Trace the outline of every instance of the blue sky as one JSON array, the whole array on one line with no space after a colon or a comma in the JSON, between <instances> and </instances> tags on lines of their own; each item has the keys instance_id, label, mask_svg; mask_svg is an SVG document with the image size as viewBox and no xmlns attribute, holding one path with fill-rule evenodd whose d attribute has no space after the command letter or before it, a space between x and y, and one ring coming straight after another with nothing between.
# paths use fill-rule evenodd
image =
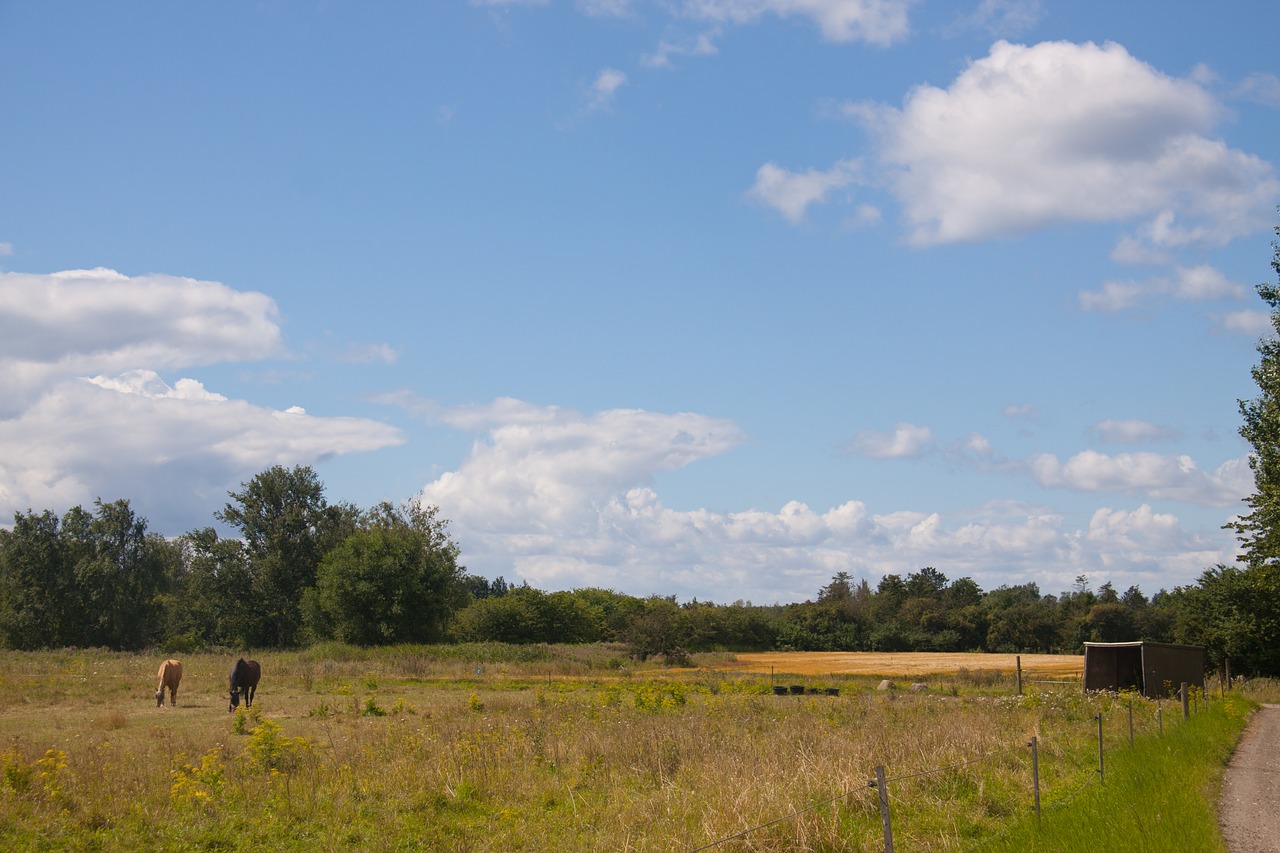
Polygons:
<instances>
[{"instance_id":1,"label":"blue sky","mask_svg":"<svg viewBox=\"0 0 1280 853\"><path fill-rule=\"evenodd\" d=\"M1253 487L1236 402L1255 393L1249 371L1268 320L1252 287L1267 280L1280 191L1280 5L1271 2L1167 3L857 0L445 0L427 3L8 3L0 15L0 515L128 497L155 531L173 535L211 524L228 491L270 465L313 464L333 501L424 500L442 507L469 571L551 589L598 585L633 594L768 603L809 598L839 570L870 581L931 566L988 588L1035 580L1046 593L1069 589L1078 575L1150 592L1192 582L1206 566L1235 559L1236 542L1222 527Z\"/></svg>"}]
</instances>

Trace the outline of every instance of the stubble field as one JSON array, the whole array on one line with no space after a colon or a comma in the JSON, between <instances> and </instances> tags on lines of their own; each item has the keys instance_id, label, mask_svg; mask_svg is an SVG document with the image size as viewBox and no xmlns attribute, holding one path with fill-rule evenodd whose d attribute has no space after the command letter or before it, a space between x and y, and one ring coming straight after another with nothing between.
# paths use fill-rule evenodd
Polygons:
<instances>
[{"instance_id":1,"label":"stubble field","mask_svg":"<svg viewBox=\"0 0 1280 853\"><path fill-rule=\"evenodd\" d=\"M719 667L725 671L757 673L791 673L803 675L851 675L887 677L952 676L966 672L987 672L1008 676L1015 673L1020 662L1024 675L1028 674L1080 679L1083 673L1084 656L1029 654L1023 655L933 652L929 653L904 652L892 653L870 652L767 652L737 654L735 662Z\"/></svg>"}]
</instances>

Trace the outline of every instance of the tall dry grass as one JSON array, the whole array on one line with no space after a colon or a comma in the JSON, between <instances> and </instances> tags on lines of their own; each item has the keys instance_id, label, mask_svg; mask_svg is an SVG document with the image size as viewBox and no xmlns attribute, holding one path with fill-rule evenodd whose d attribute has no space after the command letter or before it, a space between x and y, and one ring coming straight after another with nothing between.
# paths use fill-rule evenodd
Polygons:
<instances>
[{"instance_id":1,"label":"tall dry grass","mask_svg":"<svg viewBox=\"0 0 1280 853\"><path fill-rule=\"evenodd\" d=\"M1000 680L937 681L928 692L877 691L869 680L839 679L840 695L773 696L768 678L639 667L615 649L411 648L368 650L332 646L300 652L262 654L263 678L253 710L226 713L225 678L235 654L186 656L178 708L154 708L154 658L100 652L0 653L0 845L15 850L111 847L309 850L690 850L766 825L717 846L718 850L882 850L877 792L867 786L878 764L887 769L900 850L963 850L1025 814L1030 802L1029 738L1038 736L1045 798L1073 789L1096 770L1096 713L1104 712L1105 739L1118 745L1127 739L1127 699L1066 692L1014 697ZM1156 706L1137 700L1138 733L1154 731Z\"/></svg>"}]
</instances>

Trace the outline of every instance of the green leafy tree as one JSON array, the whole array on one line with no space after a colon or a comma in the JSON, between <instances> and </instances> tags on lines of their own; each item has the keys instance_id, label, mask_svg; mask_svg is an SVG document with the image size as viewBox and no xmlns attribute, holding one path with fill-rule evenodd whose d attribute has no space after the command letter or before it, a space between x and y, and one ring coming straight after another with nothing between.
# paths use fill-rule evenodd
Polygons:
<instances>
[{"instance_id":1,"label":"green leafy tree","mask_svg":"<svg viewBox=\"0 0 1280 853\"><path fill-rule=\"evenodd\" d=\"M423 507L410 500L397 509L385 501L371 512L363 529L353 532L323 557L317 571L315 587L305 593L307 625L313 635L363 645L387 644L402 642L437 642L444 638L447 623L468 598L463 573L457 562L458 549L447 533L447 521L439 518L437 507Z\"/></svg>"},{"instance_id":2,"label":"green leafy tree","mask_svg":"<svg viewBox=\"0 0 1280 853\"><path fill-rule=\"evenodd\" d=\"M690 638L682 619L680 607L672 597L653 596L645 601L645 610L633 620L627 630L625 639L634 655L643 660L653 656L661 656L670 663L681 663L687 660L687 652Z\"/></svg>"},{"instance_id":3,"label":"green leafy tree","mask_svg":"<svg viewBox=\"0 0 1280 853\"><path fill-rule=\"evenodd\" d=\"M78 644L123 649L136 649L153 642L163 631L159 597L166 587L168 549L162 538L147 536L147 520L136 515L125 498L111 503L95 502L96 512L91 515L79 507L72 508L63 519L63 534L70 542L76 558L75 571L80 617Z\"/></svg>"},{"instance_id":4,"label":"green leafy tree","mask_svg":"<svg viewBox=\"0 0 1280 853\"><path fill-rule=\"evenodd\" d=\"M1202 622L1200 633L1215 653L1231 658L1236 668L1267 674L1280 674L1280 577L1280 284L1262 283L1256 291L1270 309L1272 333L1258 343L1259 362L1251 371L1259 392L1256 398L1238 402L1243 422L1239 432L1251 445L1250 466L1254 474L1256 491L1245 500L1251 511L1232 524L1241 543L1244 568L1237 570L1222 566L1207 571L1200 579L1199 590L1188 592L1183 598L1191 603L1191 609L1183 608L1184 623L1194 623L1210 612L1217 624ZM1280 279L1280 242L1273 241L1271 267Z\"/></svg>"},{"instance_id":5,"label":"green leafy tree","mask_svg":"<svg viewBox=\"0 0 1280 853\"><path fill-rule=\"evenodd\" d=\"M1238 401L1243 423L1238 432L1252 447L1249 462L1255 478L1256 492L1244 500L1252 510L1232 524L1242 544L1244 561L1252 567L1280 560L1280 285L1263 283L1257 286L1257 293L1269 307L1273 333L1258 343L1259 362L1252 370L1252 377L1260 392L1255 399ZM1272 268L1280 278L1280 242L1273 242ZM1280 226L1275 231L1280 236Z\"/></svg>"},{"instance_id":6,"label":"green leafy tree","mask_svg":"<svg viewBox=\"0 0 1280 853\"><path fill-rule=\"evenodd\" d=\"M166 623L166 644L176 650L187 649L194 651L208 644L243 648L263 645L267 633L256 606L253 577L247 549L241 540L220 537L213 527L191 531L181 538L182 557L173 581L172 590L165 599Z\"/></svg>"},{"instance_id":7,"label":"green leafy tree","mask_svg":"<svg viewBox=\"0 0 1280 853\"><path fill-rule=\"evenodd\" d=\"M58 516L48 509L38 514L30 511L15 513L13 530L0 530L0 642L7 648L28 650L64 644L64 638L73 617L74 569L62 536Z\"/></svg>"},{"instance_id":8,"label":"green leafy tree","mask_svg":"<svg viewBox=\"0 0 1280 853\"><path fill-rule=\"evenodd\" d=\"M1206 645L1210 665L1216 666L1229 658L1233 672L1272 675L1280 673L1280 564L1269 563L1244 567L1219 565L1204 572L1195 586L1175 590L1177 618L1176 641Z\"/></svg>"},{"instance_id":9,"label":"green leafy tree","mask_svg":"<svg viewBox=\"0 0 1280 853\"><path fill-rule=\"evenodd\" d=\"M0 535L0 640L9 647L29 649L60 645L103 646L118 649L136 649L153 642L163 634L161 599L177 562L178 550L161 537L147 534L147 521L134 513L126 499L107 503L97 500L93 514L76 505L59 520L52 512L16 514L14 528Z\"/></svg>"},{"instance_id":10,"label":"green leafy tree","mask_svg":"<svg viewBox=\"0 0 1280 853\"><path fill-rule=\"evenodd\" d=\"M359 511L348 505L329 506L324 496L324 488L315 471L306 465L288 469L276 465L242 484L242 491L228 493L232 499L214 518L235 528L243 539L250 565L253 588L250 605L258 623L252 632L256 645L288 646L297 643L302 620L301 602L306 591L315 586L318 567L325 554L356 530Z\"/></svg>"},{"instance_id":11,"label":"green leafy tree","mask_svg":"<svg viewBox=\"0 0 1280 853\"><path fill-rule=\"evenodd\" d=\"M1115 601L1105 601L1101 600L1092 607L1085 618L1085 622L1088 632L1088 641L1093 642L1124 642L1134 640L1136 631L1133 610Z\"/></svg>"},{"instance_id":12,"label":"green leafy tree","mask_svg":"<svg viewBox=\"0 0 1280 853\"><path fill-rule=\"evenodd\" d=\"M500 642L518 644L540 642L544 631L538 599L543 593L526 587L512 587L506 595L474 600L456 614L452 627L452 633L458 640L474 642Z\"/></svg>"},{"instance_id":13,"label":"green leafy tree","mask_svg":"<svg viewBox=\"0 0 1280 853\"><path fill-rule=\"evenodd\" d=\"M948 585L948 580L944 574L932 567L925 567L919 571L908 574L905 584L907 598L940 598Z\"/></svg>"}]
</instances>

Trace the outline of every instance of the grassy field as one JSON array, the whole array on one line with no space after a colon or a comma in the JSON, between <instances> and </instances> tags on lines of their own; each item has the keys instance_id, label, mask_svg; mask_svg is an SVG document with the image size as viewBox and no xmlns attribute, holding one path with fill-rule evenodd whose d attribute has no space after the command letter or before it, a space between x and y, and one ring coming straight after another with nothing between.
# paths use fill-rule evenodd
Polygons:
<instances>
[{"instance_id":1,"label":"grassy field","mask_svg":"<svg viewBox=\"0 0 1280 853\"><path fill-rule=\"evenodd\" d=\"M1046 803L1064 802L1097 774L1096 714L1102 713L1107 747L1127 745L1129 697L1089 696L1069 688L1017 697L1003 661L953 667L947 674L903 673L904 681L925 681L927 692L875 690L886 670L865 676L768 663L809 688L839 688L839 695L774 696L771 677L726 655L695 657L695 669L638 666L618 649L474 646L364 650L332 645L294 653L261 653L263 679L252 712L227 713L226 676L235 655L188 655L177 707L155 708L155 672L163 655L139 656L93 651L0 654L0 848L8 850L630 850L883 850L878 792L867 785L880 764L889 778L895 836L900 851L964 851L1024 823L1032 800L1028 739L1038 736L1042 795ZM1139 743L1182 724L1170 707L1135 699L1134 720Z\"/></svg>"}]
</instances>

